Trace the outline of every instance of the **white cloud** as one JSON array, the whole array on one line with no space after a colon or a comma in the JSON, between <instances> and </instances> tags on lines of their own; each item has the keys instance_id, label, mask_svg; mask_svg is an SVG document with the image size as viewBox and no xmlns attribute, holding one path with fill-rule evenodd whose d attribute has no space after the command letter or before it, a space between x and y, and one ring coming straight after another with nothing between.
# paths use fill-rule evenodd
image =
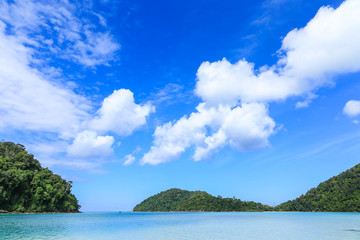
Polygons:
<instances>
[{"instance_id":1,"label":"white cloud","mask_svg":"<svg viewBox=\"0 0 360 240\"><path fill-rule=\"evenodd\" d=\"M275 123L268 115L268 110L264 104L250 103L252 104L244 104L240 107L235 107L227 117L223 125L223 129L225 133L228 137L230 146L237 149L241 151L249 151L259 149L268 146L268 137L274 133Z\"/></svg>"},{"instance_id":2,"label":"white cloud","mask_svg":"<svg viewBox=\"0 0 360 240\"><path fill-rule=\"evenodd\" d=\"M197 108L197 112L192 113L189 117L184 116L179 120L174 123L170 122L156 128L154 135L154 142L149 152L145 154L141 161L142 164L146 164L157 165L157 164L171 161L175 159L189 147L194 146L195 150L193 158L197 161L207 159L211 156L211 154L217 151L226 144L242 151L248 151L267 146L268 142L267 138L274 132L275 123L271 118L267 116L267 108L262 104L256 103L246 104L233 108L227 106L209 107L202 103Z\"/></svg>"},{"instance_id":3,"label":"white cloud","mask_svg":"<svg viewBox=\"0 0 360 240\"><path fill-rule=\"evenodd\" d=\"M305 99L306 100L300 101L298 101L295 106L296 109L301 108L306 108L311 104L312 100L317 98L318 96L312 93L309 93Z\"/></svg>"},{"instance_id":4,"label":"white cloud","mask_svg":"<svg viewBox=\"0 0 360 240\"><path fill-rule=\"evenodd\" d=\"M323 85L329 75L346 73L360 71L360 66L359 57L360 51L360 47L358 43L360 40L360 33L358 30L360 26L360 21L359 17L360 9L360 2L357 0L346 0L336 10L328 6L320 8L315 17L302 29L295 29L288 33L284 39L281 50L286 52L286 56L279 61L285 64L284 70L287 74L304 80L307 85L305 89L310 89Z\"/></svg>"},{"instance_id":5,"label":"white cloud","mask_svg":"<svg viewBox=\"0 0 360 240\"><path fill-rule=\"evenodd\" d=\"M283 40L281 49L279 51L279 61L273 66L266 66L256 69L254 64L248 62L244 59L232 64L224 58L220 61L214 62L203 62L197 72L197 79L195 92L204 102L198 106L198 111L193 113L188 117L184 116L174 123L168 123L158 127L155 131L153 145L148 153L143 156L142 163L156 164L173 160L178 157L188 148L195 146L194 160L200 160L206 158L226 144L241 151L248 151L268 146L268 137L274 134L275 122L268 115L266 104L270 102L284 100L290 97L305 96L305 100L297 102L296 107L307 107L316 96L314 92L320 87L334 85L333 76L360 71L360 17L360 0L346 0L336 10L329 6L320 8L315 17L303 28L290 31ZM212 110L215 114L209 114Z\"/></svg>"},{"instance_id":6,"label":"white cloud","mask_svg":"<svg viewBox=\"0 0 360 240\"><path fill-rule=\"evenodd\" d=\"M351 117L354 117L360 115L360 101L353 100L349 100L345 105L343 109L343 113Z\"/></svg>"},{"instance_id":7,"label":"white cloud","mask_svg":"<svg viewBox=\"0 0 360 240\"><path fill-rule=\"evenodd\" d=\"M129 154L125 156L125 160L123 164L123 165L128 166L135 162L135 160L136 160L134 156L130 154Z\"/></svg>"},{"instance_id":8,"label":"white cloud","mask_svg":"<svg viewBox=\"0 0 360 240\"><path fill-rule=\"evenodd\" d=\"M210 136L206 136L203 140L203 143L200 144L200 146L197 146L194 153L193 158L195 161L199 161L205 159L209 159L211 155L219 150L222 146L226 144L227 138L228 138L222 129L219 129L217 132Z\"/></svg>"},{"instance_id":9,"label":"white cloud","mask_svg":"<svg viewBox=\"0 0 360 240\"><path fill-rule=\"evenodd\" d=\"M167 105L188 99L190 98L189 94L183 93L184 87L185 86L173 83L168 83L163 89L159 89L158 92L152 93L150 97L150 102L155 105L160 105L160 103L163 107L165 104ZM191 96L193 95L191 92Z\"/></svg>"},{"instance_id":10,"label":"white cloud","mask_svg":"<svg viewBox=\"0 0 360 240\"><path fill-rule=\"evenodd\" d=\"M360 31L360 20L358 16L360 12L360 2L356 0L347 0L339 8L321 7L315 17L302 29L295 29L287 34L279 51L282 55L277 64L271 67L264 66L258 70L254 70L254 65L243 59L233 65L225 59L214 63L205 62L200 66L197 73L196 94L205 101L212 104L235 104L240 101L244 102L261 101L265 102L283 100L291 96L306 95L320 87L332 84L332 76L340 74L355 72L360 70Z\"/></svg>"},{"instance_id":11,"label":"white cloud","mask_svg":"<svg viewBox=\"0 0 360 240\"><path fill-rule=\"evenodd\" d=\"M68 149L68 154L73 157L79 157L83 158L88 157L107 157L113 155L113 150L112 146L115 141L113 136L98 136L96 132L90 131L83 131L77 135L72 145Z\"/></svg>"},{"instance_id":12,"label":"white cloud","mask_svg":"<svg viewBox=\"0 0 360 240\"><path fill-rule=\"evenodd\" d=\"M55 68L48 64L52 58L61 57L89 66L94 66L100 64L107 64L119 46L112 38L108 32L97 31L96 27L90 25L85 18L81 18L77 15L82 9L67 1L38 1L16 0L11 2L5 1L0 1L0 112L2 116L0 122L0 130L9 128L36 131L44 131L58 134L63 138L71 138L75 136L83 122L90 118L89 113L92 109L91 103L84 97L73 92L62 79L61 69Z\"/></svg>"},{"instance_id":13,"label":"white cloud","mask_svg":"<svg viewBox=\"0 0 360 240\"><path fill-rule=\"evenodd\" d=\"M122 136L127 136L131 134L136 129L142 126L146 123L146 119L149 114L154 111L154 107L150 104L141 105L135 104L133 94L130 90L124 89L115 90L111 95L104 99L102 106L98 112L98 116L90 122L90 128L100 131L110 131Z\"/></svg>"},{"instance_id":14,"label":"white cloud","mask_svg":"<svg viewBox=\"0 0 360 240\"><path fill-rule=\"evenodd\" d=\"M0 129L10 128L54 132L66 136L73 134L77 129L81 121L87 119L88 115L87 111L92 108L85 98L73 92L60 84L48 81L44 75L37 70L29 66L33 60L31 56L32 50L19 43L16 37L5 34L5 26L0 20L0 61L0 110L1 114Z\"/></svg>"},{"instance_id":15,"label":"white cloud","mask_svg":"<svg viewBox=\"0 0 360 240\"><path fill-rule=\"evenodd\" d=\"M67 61L68 65L76 63L86 67L94 67L98 65L108 65L114 58L116 52L120 47L111 34L103 28L106 23L102 16L73 2L57 0L43 1L14 0L16 1L0 1L0 132L6 132L10 133L20 131L30 137L24 139L46 165L63 165L81 168L89 170L93 167L98 168L103 162L101 158L111 156L114 150L114 137L105 134L109 131L122 135L129 135L137 128L146 123L146 117L153 109L150 104L138 105L134 103L133 94L128 90L119 90L104 100L103 107L98 111L99 115L93 116L95 102L91 102L88 98L75 92L77 87L73 82L68 82L61 69L62 65L56 65L59 58L61 62ZM89 15L98 18L102 27L92 24ZM95 124L95 129L89 128L89 122L105 124L106 129Z\"/></svg>"},{"instance_id":16,"label":"white cloud","mask_svg":"<svg viewBox=\"0 0 360 240\"><path fill-rule=\"evenodd\" d=\"M84 65L92 67L97 65L106 64L114 58L114 53L121 47L113 38L108 31L98 31L96 27L88 22L86 18L81 15L84 13L93 15L100 19L101 24L102 16L91 11L87 12L87 9L67 1L56 1L58 0L42 1L16 0L10 3L6 1L0 2L0 19L7 24L9 32L15 36L20 42L38 50L37 53L41 56L37 60L42 62L43 58L48 57L48 61L58 57ZM51 58L47 56L50 54Z\"/></svg>"},{"instance_id":17,"label":"white cloud","mask_svg":"<svg viewBox=\"0 0 360 240\"><path fill-rule=\"evenodd\" d=\"M66 58L69 60L74 59L81 64L88 66L95 66L101 64L106 64L113 59L114 52L119 49L119 45L114 43L113 39L108 32L104 33L95 33L91 31L86 30L84 33L86 37L84 40L80 40L75 42L72 48L69 48L64 56Z\"/></svg>"}]
</instances>

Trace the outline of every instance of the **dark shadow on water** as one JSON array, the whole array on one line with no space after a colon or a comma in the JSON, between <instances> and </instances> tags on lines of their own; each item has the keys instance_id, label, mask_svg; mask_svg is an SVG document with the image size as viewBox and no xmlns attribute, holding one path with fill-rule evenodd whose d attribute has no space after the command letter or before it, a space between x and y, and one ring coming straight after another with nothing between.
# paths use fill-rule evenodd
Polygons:
<instances>
[{"instance_id":1,"label":"dark shadow on water","mask_svg":"<svg viewBox=\"0 0 360 240\"><path fill-rule=\"evenodd\" d=\"M356 232L360 233L360 229L347 229L349 230L344 230L347 231Z\"/></svg>"}]
</instances>

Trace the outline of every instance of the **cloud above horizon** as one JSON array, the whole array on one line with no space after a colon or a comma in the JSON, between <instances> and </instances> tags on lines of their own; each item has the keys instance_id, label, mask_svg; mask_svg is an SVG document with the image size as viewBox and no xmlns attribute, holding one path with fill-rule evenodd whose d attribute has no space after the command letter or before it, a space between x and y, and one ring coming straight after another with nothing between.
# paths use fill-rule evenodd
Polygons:
<instances>
[{"instance_id":1,"label":"cloud above horizon","mask_svg":"<svg viewBox=\"0 0 360 240\"><path fill-rule=\"evenodd\" d=\"M137 129L145 125L150 114L155 111L155 107L148 103L143 105L139 104L136 104L132 92L127 89L120 89L113 92L113 93L104 99L101 107L92 118L92 119L87 122L83 122L82 128L85 129L76 136L73 142L68 149L68 154L71 156L91 158L108 157L113 155L113 145L115 141L114 137L109 135L103 136L97 134L110 134L122 137L129 136Z\"/></svg>"},{"instance_id":2,"label":"cloud above horizon","mask_svg":"<svg viewBox=\"0 0 360 240\"><path fill-rule=\"evenodd\" d=\"M269 117L267 107L263 104L255 103L243 104L234 108L228 106L208 107L205 103L201 103L197 108L197 112L193 112L189 117L185 116L173 123L171 122L157 127L154 134L154 143L149 152L145 154L140 163L145 164L157 165L157 164L171 161L175 159L189 147L195 146L194 160L197 161L208 159L223 146L228 144L232 147L241 151L249 151L268 146L268 137L274 133L275 122Z\"/></svg>"},{"instance_id":3,"label":"cloud above horizon","mask_svg":"<svg viewBox=\"0 0 360 240\"><path fill-rule=\"evenodd\" d=\"M154 135L153 145L140 161L144 164L158 165L157 164L174 160L187 149L194 145L195 149L194 161L205 159L225 145L229 145L233 148L242 151L247 151L262 148L269 145L268 138L276 132L274 120L268 114L267 103L283 101L291 97L304 97L305 101L300 101L296 104L296 108L307 107L316 96L315 92L322 87L335 85L334 79L337 75L358 72L360 68L360 17L360 1L354 0L346 0L336 9L326 6L320 8L314 18L309 21L305 27L290 31L282 41L282 45L278 52L279 60L275 65L255 68L255 64L243 59L233 64L226 59L215 62L203 62L198 69L195 93L203 101L189 117L185 116L176 121L167 123L156 128Z\"/></svg>"},{"instance_id":4,"label":"cloud above horizon","mask_svg":"<svg viewBox=\"0 0 360 240\"><path fill-rule=\"evenodd\" d=\"M0 131L4 132L19 131L35 134L41 147L33 147L37 155L47 158L51 155L52 160L46 163L73 166L87 169L98 165L94 159L112 156L115 140L114 135L127 136L146 123L146 117L155 109L149 104L136 104L132 92L126 89L119 89L103 100L101 108L96 112L96 103L92 101L85 95L79 94L63 73L62 65L53 65L55 58L66 62L66 66L72 63L95 71L97 66L108 65L116 59L116 54L120 46L109 31L90 23L88 18L96 16L101 21L101 15L95 13L90 9L81 8L74 3L66 1L33 1L17 0L12 2L0 1L0 69ZM84 158L89 158L93 162L86 162ZM60 151L51 146L59 146ZM30 139L29 145L34 146ZM64 154L70 158L63 158ZM76 158L82 158L79 162ZM106 23L102 22L101 27Z\"/></svg>"},{"instance_id":5,"label":"cloud above horizon","mask_svg":"<svg viewBox=\"0 0 360 240\"><path fill-rule=\"evenodd\" d=\"M108 159L115 158L115 150L123 138L130 136L146 125L156 106L191 101L189 91L183 93L184 85L178 84L180 80L166 86L144 100L139 100L131 90L109 84L106 93L102 92L95 96L78 86L76 81L85 82L88 72L103 71L103 66L110 66L118 61L121 46L102 15L93 11L90 6L83 6L79 3L59 0L41 1L14 0L0 2L0 84L0 130L9 136L16 131L35 138L26 143L50 165L62 165L86 169L97 168ZM155 165L175 160L190 149L194 161L207 160L226 146L242 153L270 147L270 138L277 133L279 126L271 112L271 104L292 98L298 100L294 108L310 107L312 101L316 101L318 88L335 86L337 75L360 72L360 0L345 0L337 9L327 6L321 7L313 18L303 28L290 30L282 40L281 48L277 51L278 61L272 66L259 66L244 59L233 63L224 58L218 61L201 63L197 70L193 97L199 97L201 102L192 112L177 119L157 126L154 132L152 144L143 157L130 153L120 160L125 165L130 165L137 161L141 164ZM359 101L351 100L344 105L343 113L351 118L360 115ZM82 70L82 75L67 76L77 68ZM102 84L108 84L99 79L95 79ZM138 96L144 96L142 91Z\"/></svg>"},{"instance_id":6,"label":"cloud above horizon","mask_svg":"<svg viewBox=\"0 0 360 240\"><path fill-rule=\"evenodd\" d=\"M0 4L0 20L7 25L7 32L17 38L18 42L26 45L39 55L38 62L42 58L49 56L62 58L89 67L93 67L100 65L107 64L114 59L115 53L121 46L108 31L102 31L87 20L91 17L96 17L100 24L104 24L101 15L93 12L91 10L79 5L76 1L72 2L56 0L41 1L16 0L12 2L2 1ZM31 58L36 58L35 54ZM51 61L51 58L46 59Z\"/></svg>"},{"instance_id":7,"label":"cloud above horizon","mask_svg":"<svg viewBox=\"0 0 360 240\"><path fill-rule=\"evenodd\" d=\"M78 134L74 140L73 144L69 146L68 150L68 154L73 157L108 157L113 155L113 150L112 145L114 144L115 140L113 136L98 136L96 132L87 130L82 132Z\"/></svg>"},{"instance_id":8,"label":"cloud above horizon","mask_svg":"<svg viewBox=\"0 0 360 240\"><path fill-rule=\"evenodd\" d=\"M348 116L351 117L355 117L359 115L360 115L360 101L354 100L349 100L345 105L343 109L343 113Z\"/></svg>"},{"instance_id":9,"label":"cloud above horizon","mask_svg":"<svg viewBox=\"0 0 360 240\"><path fill-rule=\"evenodd\" d=\"M309 21L304 28L291 30L282 41L282 46L279 51L279 60L273 67L265 66L255 69L255 64L248 62L244 59L234 64L224 59L213 63L207 62L202 63L198 70L195 92L202 100L212 104L235 104L239 102L252 102L257 101L264 102L281 101L293 96L306 96L321 87L333 84L333 77L340 74L358 72L360 68L359 56L360 52L360 32L356 30L360 28L360 20L358 16L360 9L360 2L355 0L348 0L336 9L329 6L321 7L313 19Z\"/></svg>"},{"instance_id":10,"label":"cloud above horizon","mask_svg":"<svg viewBox=\"0 0 360 240\"><path fill-rule=\"evenodd\" d=\"M134 102L133 94L130 90L126 89L119 89L121 90L116 90L109 96L105 98L101 107L97 112L97 116L90 122L90 128L99 131L111 132L115 133L120 136L127 136L132 134L135 129L142 126L146 123L146 117L151 113L155 111L155 109L149 102L143 105L139 105Z\"/></svg>"}]
</instances>

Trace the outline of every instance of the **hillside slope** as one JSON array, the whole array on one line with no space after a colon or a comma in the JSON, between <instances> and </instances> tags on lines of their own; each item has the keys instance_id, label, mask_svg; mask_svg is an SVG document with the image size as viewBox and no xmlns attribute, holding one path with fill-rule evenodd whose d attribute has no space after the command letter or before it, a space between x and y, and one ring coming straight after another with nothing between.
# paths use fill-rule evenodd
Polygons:
<instances>
[{"instance_id":1,"label":"hillside slope","mask_svg":"<svg viewBox=\"0 0 360 240\"><path fill-rule=\"evenodd\" d=\"M317 187L310 190L304 195L302 195L294 200L285 202L275 207L275 211L302 211L347 212L360 212L360 163L352 168L318 185Z\"/></svg>"},{"instance_id":2,"label":"hillside slope","mask_svg":"<svg viewBox=\"0 0 360 240\"><path fill-rule=\"evenodd\" d=\"M32 154L27 153L24 146L10 142L0 142L0 210L22 212L28 211L33 212L78 212L80 207L76 198L71 192L71 182L67 182L58 175L54 174L48 168L42 168L38 160L36 160Z\"/></svg>"}]
</instances>

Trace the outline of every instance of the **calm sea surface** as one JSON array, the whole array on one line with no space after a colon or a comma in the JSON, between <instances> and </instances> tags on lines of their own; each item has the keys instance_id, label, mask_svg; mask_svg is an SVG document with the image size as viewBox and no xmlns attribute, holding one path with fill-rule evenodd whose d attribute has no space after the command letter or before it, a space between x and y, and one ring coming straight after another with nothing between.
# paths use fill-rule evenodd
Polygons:
<instances>
[{"instance_id":1,"label":"calm sea surface","mask_svg":"<svg viewBox=\"0 0 360 240\"><path fill-rule=\"evenodd\" d=\"M360 214L354 213L85 213L81 214L40 214L18 215L0 215L0 239L69 239L73 240L80 239L96 239L145 240L183 240L190 239L219 240L261 240L265 239L274 240L345 240L360 239Z\"/></svg>"}]
</instances>

